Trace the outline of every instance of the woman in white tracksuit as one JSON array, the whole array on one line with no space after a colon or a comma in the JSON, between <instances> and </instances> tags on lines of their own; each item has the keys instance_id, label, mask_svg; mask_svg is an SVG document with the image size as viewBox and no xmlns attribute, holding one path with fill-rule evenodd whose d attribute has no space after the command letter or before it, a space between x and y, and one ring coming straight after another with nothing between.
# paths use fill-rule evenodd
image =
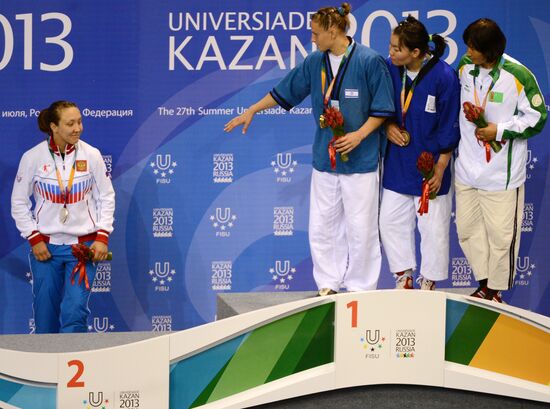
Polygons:
<instances>
[{"instance_id":1,"label":"woman in white tracksuit","mask_svg":"<svg viewBox=\"0 0 550 409\"><path fill-rule=\"evenodd\" d=\"M86 243L94 253L94 262L107 259L109 234L113 231L113 216L115 205L115 194L100 151L79 139L83 129L80 111L74 103L66 101L58 101L41 111L38 120L40 130L48 135L46 139L25 153L21 159L12 193L11 204L11 213L22 236L28 240L31 247L29 258L33 281L33 305L36 333L87 332L87 318L90 312L87 304L97 265L91 262L86 263L86 280L71 284L72 271L78 262L71 250L71 244Z\"/></svg>"}]
</instances>

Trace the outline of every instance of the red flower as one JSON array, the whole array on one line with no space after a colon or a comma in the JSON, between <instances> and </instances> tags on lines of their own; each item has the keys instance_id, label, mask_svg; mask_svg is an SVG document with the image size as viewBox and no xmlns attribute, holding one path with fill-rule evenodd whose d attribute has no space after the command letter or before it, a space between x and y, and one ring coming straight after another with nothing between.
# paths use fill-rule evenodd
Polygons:
<instances>
[{"instance_id":1,"label":"red flower","mask_svg":"<svg viewBox=\"0 0 550 409\"><path fill-rule=\"evenodd\" d=\"M465 114L467 120L474 123L478 128L484 128L489 126L484 117L484 110L482 107L476 106L470 102L463 102L463 110Z\"/></svg>"},{"instance_id":2,"label":"red flower","mask_svg":"<svg viewBox=\"0 0 550 409\"><path fill-rule=\"evenodd\" d=\"M334 130L336 128L343 127L344 123L344 119L342 113L337 109L333 107L328 107L324 112L325 121L328 126Z\"/></svg>"},{"instance_id":3,"label":"red flower","mask_svg":"<svg viewBox=\"0 0 550 409\"><path fill-rule=\"evenodd\" d=\"M433 154L429 152L423 151L417 159L417 168L422 175L424 179L422 183L422 192L421 196L419 200L419 205L418 213L421 215L428 212L429 200L432 200L436 198L436 192L430 192L429 189L428 180L432 178L434 174L434 167L435 163Z\"/></svg>"},{"instance_id":4,"label":"red flower","mask_svg":"<svg viewBox=\"0 0 550 409\"><path fill-rule=\"evenodd\" d=\"M74 285L75 283L75 276L78 271L79 277L78 282L79 286L84 280L86 290L90 290L90 286L88 278L86 272L86 263L92 261L94 256L94 251L86 245L81 243L70 246L74 257L78 260L78 262L71 272L71 284ZM112 254L110 251L107 256L107 260L112 260Z\"/></svg>"},{"instance_id":5,"label":"red flower","mask_svg":"<svg viewBox=\"0 0 550 409\"><path fill-rule=\"evenodd\" d=\"M467 101L463 103L463 111L467 120L475 124L477 128L484 128L488 126L488 124L484 116L484 109L471 103ZM487 142L496 154L502 149L502 143L495 140ZM490 159L490 153L488 150L488 158L487 163Z\"/></svg>"},{"instance_id":6,"label":"red flower","mask_svg":"<svg viewBox=\"0 0 550 409\"><path fill-rule=\"evenodd\" d=\"M80 243L71 246L72 253L75 258L78 258L76 259L85 263L92 260L94 254L92 250L87 246L84 244Z\"/></svg>"},{"instance_id":7,"label":"red flower","mask_svg":"<svg viewBox=\"0 0 550 409\"><path fill-rule=\"evenodd\" d=\"M334 146L334 142L340 137L345 136L344 125L344 119L342 114L339 110L334 107L329 107L324 110L323 116L322 114L321 119L321 127L330 127L333 133L333 137L329 143L328 148L329 156L331 164L331 168L334 169L336 168L336 150ZM343 162L347 162L349 158L347 154L340 154L340 157Z\"/></svg>"},{"instance_id":8,"label":"red flower","mask_svg":"<svg viewBox=\"0 0 550 409\"><path fill-rule=\"evenodd\" d=\"M432 175L433 177L434 159L433 154L429 152L423 151L419 156L417 160L417 168L423 176L425 178L429 179Z\"/></svg>"}]
</instances>

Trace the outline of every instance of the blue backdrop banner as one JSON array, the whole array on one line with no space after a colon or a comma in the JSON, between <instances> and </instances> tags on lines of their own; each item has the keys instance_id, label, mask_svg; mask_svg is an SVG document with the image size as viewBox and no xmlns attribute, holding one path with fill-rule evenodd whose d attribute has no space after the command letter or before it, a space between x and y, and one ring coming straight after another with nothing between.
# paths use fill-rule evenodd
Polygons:
<instances>
[{"instance_id":1,"label":"blue backdrop banner","mask_svg":"<svg viewBox=\"0 0 550 409\"><path fill-rule=\"evenodd\" d=\"M32 276L28 266L29 244L20 236L10 215L9 200L20 156L44 137L37 129L37 113L56 99L74 100L82 110L85 131L81 137L102 151L117 194L115 229L110 242L114 260L100 264L90 301L89 331L180 330L214 320L217 292L236 292L315 290L307 233L314 121L308 100L288 112L278 107L256 116L247 134L223 132L223 125L269 91L290 70L313 50L309 23L312 12L327 4L323 1L161 1L28 1L4 0L0 6L0 135L2 139L0 198L0 230L4 244L0 250L0 333L32 333ZM549 98L550 36L550 4L537 0L391 1L353 1L351 37L387 56L391 28L410 13L425 23L431 33L441 33L449 41L445 58L454 68L466 50L461 37L466 25L480 17L489 16L498 22L508 39L506 52L532 69L548 102ZM550 259L547 253L550 240L550 192L548 161L550 126L530 141L522 240L515 286L504 298L508 303L550 316ZM470 268L460 249L453 224L451 230L451 264L444 288L467 288L477 286ZM384 262L378 288L393 288L393 278Z\"/></svg>"}]
</instances>

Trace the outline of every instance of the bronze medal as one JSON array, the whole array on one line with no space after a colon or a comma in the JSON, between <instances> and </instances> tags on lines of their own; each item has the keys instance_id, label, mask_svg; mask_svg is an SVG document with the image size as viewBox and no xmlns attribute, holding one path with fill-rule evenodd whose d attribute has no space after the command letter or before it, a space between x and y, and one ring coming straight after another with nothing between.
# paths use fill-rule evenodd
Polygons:
<instances>
[{"instance_id":1,"label":"bronze medal","mask_svg":"<svg viewBox=\"0 0 550 409\"><path fill-rule=\"evenodd\" d=\"M321 114L320 117L319 122L321 130L322 129L327 127L328 126L325 119L324 115Z\"/></svg>"},{"instance_id":2,"label":"bronze medal","mask_svg":"<svg viewBox=\"0 0 550 409\"><path fill-rule=\"evenodd\" d=\"M403 146L407 146L410 143L411 137L407 130L406 130L402 128L400 130L401 135L402 135L404 140L403 142Z\"/></svg>"}]
</instances>

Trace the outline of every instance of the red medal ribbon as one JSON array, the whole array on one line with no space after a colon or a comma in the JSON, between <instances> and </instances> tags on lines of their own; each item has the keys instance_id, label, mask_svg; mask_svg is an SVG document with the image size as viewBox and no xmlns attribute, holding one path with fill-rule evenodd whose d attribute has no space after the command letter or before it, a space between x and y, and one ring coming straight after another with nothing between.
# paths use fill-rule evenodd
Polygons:
<instances>
[{"instance_id":1,"label":"red medal ribbon","mask_svg":"<svg viewBox=\"0 0 550 409\"><path fill-rule=\"evenodd\" d=\"M499 63L493 68L489 74L491 77L491 83L483 99L483 103L481 105L477 90L476 83L476 79L479 74L479 69L476 65L476 72L473 76L473 88L474 98L476 106L481 108L483 113L485 111L488 97L490 94L494 86L499 78L501 68L505 60L501 57ZM484 142L485 153L487 164L491 159L491 148L488 142Z\"/></svg>"},{"instance_id":2,"label":"red medal ribbon","mask_svg":"<svg viewBox=\"0 0 550 409\"><path fill-rule=\"evenodd\" d=\"M90 290L90 286L88 278L86 272L86 261L79 260L77 264L74 268L71 273L71 284L74 285L75 283L75 276L77 272L79 273L78 284L79 286L84 280L86 290Z\"/></svg>"},{"instance_id":3,"label":"red medal ribbon","mask_svg":"<svg viewBox=\"0 0 550 409\"><path fill-rule=\"evenodd\" d=\"M335 143L337 138L338 137L334 136L333 137L329 142L328 147L328 151L331 165L331 169L335 170L336 168L336 148L334 147L334 143Z\"/></svg>"},{"instance_id":4,"label":"red medal ribbon","mask_svg":"<svg viewBox=\"0 0 550 409\"><path fill-rule=\"evenodd\" d=\"M489 143L488 142L484 142L485 151L486 157L486 162L489 163L491 159L491 148Z\"/></svg>"},{"instance_id":5,"label":"red medal ribbon","mask_svg":"<svg viewBox=\"0 0 550 409\"><path fill-rule=\"evenodd\" d=\"M90 286L88 278L86 272L86 262L93 260L93 250L92 250L84 244L80 243L71 246L72 251L72 255L78 260L78 262L71 272L71 284L74 285L75 283L75 276L78 271L79 275L78 284L79 286L84 280L86 290L90 290Z\"/></svg>"},{"instance_id":6,"label":"red medal ribbon","mask_svg":"<svg viewBox=\"0 0 550 409\"><path fill-rule=\"evenodd\" d=\"M419 206L418 213L421 215L428 213L429 204L430 196L429 185L425 179L422 184L422 194L419 200Z\"/></svg>"}]
</instances>

